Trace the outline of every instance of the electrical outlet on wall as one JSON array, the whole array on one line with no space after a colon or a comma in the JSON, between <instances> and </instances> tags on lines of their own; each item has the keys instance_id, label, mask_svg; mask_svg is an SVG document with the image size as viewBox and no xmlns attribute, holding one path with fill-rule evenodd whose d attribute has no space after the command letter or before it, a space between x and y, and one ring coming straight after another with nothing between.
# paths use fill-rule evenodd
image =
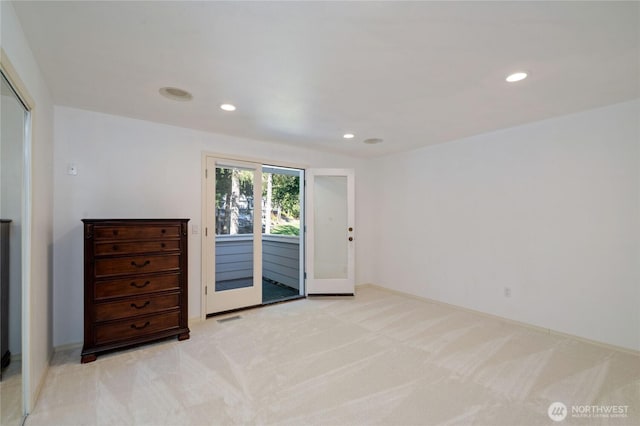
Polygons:
<instances>
[{"instance_id":1,"label":"electrical outlet on wall","mask_svg":"<svg viewBox=\"0 0 640 426\"><path fill-rule=\"evenodd\" d=\"M508 298L511 297L511 288L509 287L504 287L504 296Z\"/></svg>"},{"instance_id":2,"label":"electrical outlet on wall","mask_svg":"<svg viewBox=\"0 0 640 426\"><path fill-rule=\"evenodd\" d=\"M194 224L192 226L192 234L195 235L199 234L200 231L199 226L200 225Z\"/></svg>"}]
</instances>

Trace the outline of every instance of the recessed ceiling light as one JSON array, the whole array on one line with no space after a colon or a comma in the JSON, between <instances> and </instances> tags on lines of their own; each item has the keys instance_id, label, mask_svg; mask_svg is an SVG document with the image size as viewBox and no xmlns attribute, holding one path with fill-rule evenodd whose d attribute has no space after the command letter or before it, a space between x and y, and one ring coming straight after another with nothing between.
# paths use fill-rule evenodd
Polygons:
<instances>
[{"instance_id":1,"label":"recessed ceiling light","mask_svg":"<svg viewBox=\"0 0 640 426\"><path fill-rule=\"evenodd\" d=\"M159 89L159 93L166 98L178 101L189 101L193 98L192 94L182 89L177 88L173 87L164 87Z\"/></svg>"},{"instance_id":2,"label":"recessed ceiling light","mask_svg":"<svg viewBox=\"0 0 640 426\"><path fill-rule=\"evenodd\" d=\"M523 72L516 72L518 73L514 73L508 76L506 79L507 82L515 82L520 81L526 78L527 77L527 73Z\"/></svg>"},{"instance_id":3,"label":"recessed ceiling light","mask_svg":"<svg viewBox=\"0 0 640 426\"><path fill-rule=\"evenodd\" d=\"M230 104L223 104L219 106L221 107L220 108L225 111L235 111L236 109L236 107L234 105Z\"/></svg>"},{"instance_id":4,"label":"recessed ceiling light","mask_svg":"<svg viewBox=\"0 0 640 426\"><path fill-rule=\"evenodd\" d=\"M356 136L352 133L345 133L343 136L344 139L352 139Z\"/></svg>"},{"instance_id":5,"label":"recessed ceiling light","mask_svg":"<svg viewBox=\"0 0 640 426\"><path fill-rule=\"evenodd\" d=\"M383 142L383 139L379 138L370 138L364 140L363 143L368 144L378 144Z\"/></svg>"}]
</instances>

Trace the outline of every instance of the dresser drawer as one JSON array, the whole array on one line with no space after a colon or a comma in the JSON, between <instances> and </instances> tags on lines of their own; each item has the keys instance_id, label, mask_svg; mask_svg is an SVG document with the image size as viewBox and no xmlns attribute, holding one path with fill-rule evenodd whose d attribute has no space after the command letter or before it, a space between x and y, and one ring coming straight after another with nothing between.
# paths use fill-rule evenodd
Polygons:
<instances>
[{"instance_id":1,"label":"dresser drawer","mask_svg":"<svg viewBox=\"0 0 640 426\"><path fill-rule=\"evenodd\" d=\"M131 274L148 273L166 271L178 270L180 266L180 255L167 254L167 255L132 256L128 257L95 259L95 276L98 278L112 276Z\"/></svg>"},{"instance_id":2,"label":"dresser drawer","mask_svg":"<svg viewBox=\"0 0 640 426\"><path fill-rule=\"evenodd\" d=\"M179 311L150 316L134 319L124 320L107 324L99 324L95 326L95 343L98 345L109 343L115 341L121 341L127 339L132 339L138 337L144 337L150 334L173 329L179 327L180 313Z\"/></svg>"},{"instance_id":3,"label":"dresser drawer","mask_svg":"<svg viewBox=\"0 0 640 426\"><path fill-rule=\"evenodd\" d=\"M173 224L161 225L150 225L128 226L119 226L115 225L109 226L105 226L95 225L93 233L95 241L104 240L119 240L142 239L152 239L175 238L180 237L180 225Z\"/></svg>"},{"instance_id":4,"label":"dresser drawer","mask_svg":"<svg viewBox=\"0 0 640 426\"><path fill-rule=\"evenodd\" d=\"M95 307L95 321L103 321L119 319L141 315L155 313L170 309L179 307L179 294L173 294L161 296L151 296L144 298L137 298L124 301L96 304Z\"/></svg>"},{"instance_id":5,"label":"dresser drawer","mask_svg":"<svg viewBox=\"0 0 640 426\"><path fill-rule=\"evenodd\" d=\"M180 290L180 274L171 274L169 275L157 275L123 279L100 281L95 282L94 296L96 300L100 300L119 297L145 294L163 291Z\"/></svg>"},{"instance_id":6,"label":"dresser drawer","mask_svg":"<svg viewBox=\"0 0 640 426\"><path fill-rule=\"evenodd\" d=\"M151 252L168 252L180 250L180 240L157 240L155 241L125 242L110 242L96 243L95 246L94 252L96 256L120 254L133 254Z\"/></svg>"}]
</instances>

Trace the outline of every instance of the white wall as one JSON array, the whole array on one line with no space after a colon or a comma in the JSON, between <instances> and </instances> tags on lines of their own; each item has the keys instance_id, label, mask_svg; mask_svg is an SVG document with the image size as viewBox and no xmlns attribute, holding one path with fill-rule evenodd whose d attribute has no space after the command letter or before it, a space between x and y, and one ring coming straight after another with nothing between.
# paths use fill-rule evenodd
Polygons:
<instances>
[{"instance_id":1,"label":"white wall","mask_svg":"<svg viewBox=\"0 0 640 426\"><path fill-rule=\"evenodd\" d=\"M35 103L32 113L31 167L30 180L32 203L32 213L29 255L30 264L28 289L25 296L28 309L28 323L25 324L29 349L28 354L23 354L23 362L26 358L29 364L28 377L23 378L28 381L29 397L26 403L28 409L33 406L37 392L47 370L52 348L52 331L50 327L52 314L51 295L52 273L52 232L53 194L52 165L53 141L53 110L51 96L10 2L2 1L0 5L0 44L28 93Z\"/></svg>"},{"instance_id":2,"label":"white wall","mask_svg":"<svg viewBox=\"0 0 640 426\"><path fill-rule=\"evenodd\" d=\"M351 167L356 168L358 209L357 283L368 282L615 345L640 349L638 308L639 292L640 181L637 119L640 105L637 101L495 132L370 161L225 136L63 107L55 107L55 293L54 345L82 342L82 217L188 217L200 225L201 157L202 150L322 167ZM189 317L200 316L200 237L190 235ZM66 175L67 164L76 163L79 176ZM503 297L504 287L511 287L512 297Z\"/></svg>"},{"instance_id":3,"label":"white wall","mask_svg":"<svg viewBox=\"0 0 640 426\"><path fill-rule=\"evenodd\" d=\"M192 219L190 223L201 225L201 153L206 151L316 167L336 167L355 168L357 179L362 161L349 157L220 135L127 118L57 106L55 110L54 209L54 345L83 342L83 257L82 218L108 218L183 217ZM190 234L189 249L189 318L200 317L201 297L201 281L200 236ZM363 267L358 269L357 282L370 282L370 269ZM363 264L370 244L362 243L358 248L359 263ZM67 175L67 166L71 163L77 164L78 176ZM368 199L368 190L363 187L359 199L362 204ZM369 216L361 208L361 222L366 229Z\"/></svg>"},{"instance_id":4,"label":"white wall","mask_svg":"<svg viewBox=\"0 0 640 426\"><path fill-rule=\"evenodd\" d=\"M375 160L368 166L376 171L379 194L375 223L376 231L375 274L377 283L386 287L614 345L640 350L640 130L640 100L481 135ZM504 287L510 287L513 295L508 299L503 295Z\"/></svg>"}]
</instances>

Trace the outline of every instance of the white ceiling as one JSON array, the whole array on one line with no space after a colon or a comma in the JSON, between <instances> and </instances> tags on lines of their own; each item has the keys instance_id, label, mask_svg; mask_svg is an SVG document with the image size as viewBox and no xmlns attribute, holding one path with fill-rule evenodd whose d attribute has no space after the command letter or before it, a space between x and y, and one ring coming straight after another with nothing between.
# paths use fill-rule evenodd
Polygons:
<instances>
[{"instance_id":1,"label":"white ceiling","mask_svg":"<svg viewBox=\"0 0 640 426\"><path fill-rule=\"evenodd\" d=\"M365 157L397 152L640 97L640 2L178 2L50 2L15 2L15 9L57 104L256 139L337 151ZM175 102L159 96L158 89L164 86L182 87L193 94L192 102ZM506 74L521 70L529 72L529 78L519 83L505 83ZM237 105L237 112L229 113L218 108L224 101ZM361 140L372 137L385 139L381 145L364 145ZM341 138L348 131L357 134L350 142Z\"/></svg>"}]
</instances>

